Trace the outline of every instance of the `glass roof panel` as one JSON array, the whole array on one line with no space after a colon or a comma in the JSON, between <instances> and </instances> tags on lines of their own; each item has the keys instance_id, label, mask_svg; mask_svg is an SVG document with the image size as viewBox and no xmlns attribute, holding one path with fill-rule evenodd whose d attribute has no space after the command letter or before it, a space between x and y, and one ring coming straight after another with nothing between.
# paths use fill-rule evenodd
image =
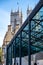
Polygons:
<instances>
[{"instance_id":1,"label":"glass roof panel","mask_svg":"<svg viewBox=\"0 0 43 65\"><path fill-rule=\"evenodd\" d=\"M30 48L34 49L32 50L37 49L37 51L39 51L43 49L43 6L39 11L33 18L31 22L31 43L32 47Z\"/></svg>"},{"instance_id":2,"label":"glass roof panel","mask_svg":"<svg viewBox=\"0 0 43 65\"><path fill-rule=\"evenodd\" d=\"M30 31L31 35L31 41L30 39L31 43L31 54L33 54L43 50L43 7L37 12L39 13L35 13L37 14L31 19L31 16L30 19L32 20L27 22L30 22L31 22L31 33ZM19 36L15 36L14 41L16 38L16 52L17 56L19 56L19 52L20 44L20 40L22 42L22 47L21 45L22 52L22 56L24 56L28 55L28 50L29 38L29 23L26 23L27 24L23 24L25 25L19 29L21 30L17 32L20 32L19 35L17 34ZM22 36L22 40L19 39L21 39L20 36L21 32L22 33L21 38ZM25 23L26 22L28 21L26 19ZM25 27L25 28L24 29L24 27Z\"/></svg>"}]
</instances>

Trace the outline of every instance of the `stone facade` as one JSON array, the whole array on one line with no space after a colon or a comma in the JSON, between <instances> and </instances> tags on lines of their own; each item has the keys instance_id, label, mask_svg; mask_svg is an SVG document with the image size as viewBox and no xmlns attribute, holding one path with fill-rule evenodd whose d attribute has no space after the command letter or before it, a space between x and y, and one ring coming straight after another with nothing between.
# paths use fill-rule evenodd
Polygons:
<instances>
[{"instance_id":1,"label":"stone facade","mask_svg":"<svg viewBox=\"0 0 43 65\"><path fill-rule=\"evenodd\" d=\"M2 57L3 55L3 62L4 64L4 60L6 57L6 46L8 45L12 38L14 34L11 32L11 25L8 25L8 29L6 33L4 38L2 47L3 53Z\"/></svg>"},{"instance_id":2,"label":"stone facade","mask_svg":"<svg viewBox=\"0 0 43 65\"><path fill-rule=\"evenodd\" d=\"M3 56L3 64L6 65L6 48L9 43L13 37L17 32L20 27L21 27L22 23L22 10L20 13L19 9L15 12L11 11L10 20L10 25L8 25L8 29L6 33L4 38L2 47L3 53L2 58ZM27 9L27 15L28 13L27 17L30 13L30 10Z\"/></svg>"},{"instance_id":3,"label":"stone facade","mask_svg":"<svg viewBox=\"0 0 43 65\"><path fill-rule=\"evenodd\" d=\"M16 12L12 12L11 10L11 18L10 25L8 25L8 29L4 37L2 48L3 51L2 56L3 60L2 61L4 65L6 65L6 48L7 46L10 42L14 35L15 35L22 24L22 12L19 12L19 10Z\"/></svg>"}]
</instances>

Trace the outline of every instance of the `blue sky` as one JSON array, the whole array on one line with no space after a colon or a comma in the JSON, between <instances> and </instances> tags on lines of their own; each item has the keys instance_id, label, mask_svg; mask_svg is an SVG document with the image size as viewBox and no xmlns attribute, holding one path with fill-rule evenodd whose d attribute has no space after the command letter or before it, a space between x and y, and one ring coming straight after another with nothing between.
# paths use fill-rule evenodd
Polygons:
<instances>
[{"instance_id":1,"label":"blue sky","mask_svg":"<svg viewBox=\"0 0 43 65\"><path fill-rule=\"evenodd\" d=\"M3 43L3 39L5 34L6 33L8 24L10 24L10 16L11 10L15 11L19 8L17 7L19 6L20 11L22 8L23 16L24 20L26 17L26 12L28 5L30 9L31 7L33 9L39 0L0 0L0 45L1 47ZM17 1L19 3L17 6Z\"/></svg>"}]
</instances>

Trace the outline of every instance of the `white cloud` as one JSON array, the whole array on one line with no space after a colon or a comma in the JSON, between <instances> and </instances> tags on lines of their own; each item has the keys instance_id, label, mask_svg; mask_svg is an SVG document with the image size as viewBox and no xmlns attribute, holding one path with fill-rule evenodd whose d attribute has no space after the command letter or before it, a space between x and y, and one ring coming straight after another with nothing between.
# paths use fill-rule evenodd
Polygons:
<instances>
[{"instance_id":1,"label":"white cloud","mask_svg":"<svg viewBox=\"0 0 43 65\"><path fill-rule=\"evenodd\" d=\"M10 13L5 11L5 10L0 9L0 47L3 43L3 39L5 34L6 33L8 24L10 24Z\"/></svg>"}]
</instances>

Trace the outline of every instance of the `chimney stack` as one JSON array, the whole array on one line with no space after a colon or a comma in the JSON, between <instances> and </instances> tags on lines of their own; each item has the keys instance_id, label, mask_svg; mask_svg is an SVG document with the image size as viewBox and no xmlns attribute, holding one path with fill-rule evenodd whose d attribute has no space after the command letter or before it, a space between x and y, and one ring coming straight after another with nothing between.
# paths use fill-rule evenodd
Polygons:
<instances>
[{"instance_id":1,"label":"chimney stack","mask_svg":"<svg viewBox=\"0 0 43 65\"><path fill-rule=\"evenodd\" d=\"M11 31L11 25L8 25L8 31Z\"/></svg>"}]
</instances>

